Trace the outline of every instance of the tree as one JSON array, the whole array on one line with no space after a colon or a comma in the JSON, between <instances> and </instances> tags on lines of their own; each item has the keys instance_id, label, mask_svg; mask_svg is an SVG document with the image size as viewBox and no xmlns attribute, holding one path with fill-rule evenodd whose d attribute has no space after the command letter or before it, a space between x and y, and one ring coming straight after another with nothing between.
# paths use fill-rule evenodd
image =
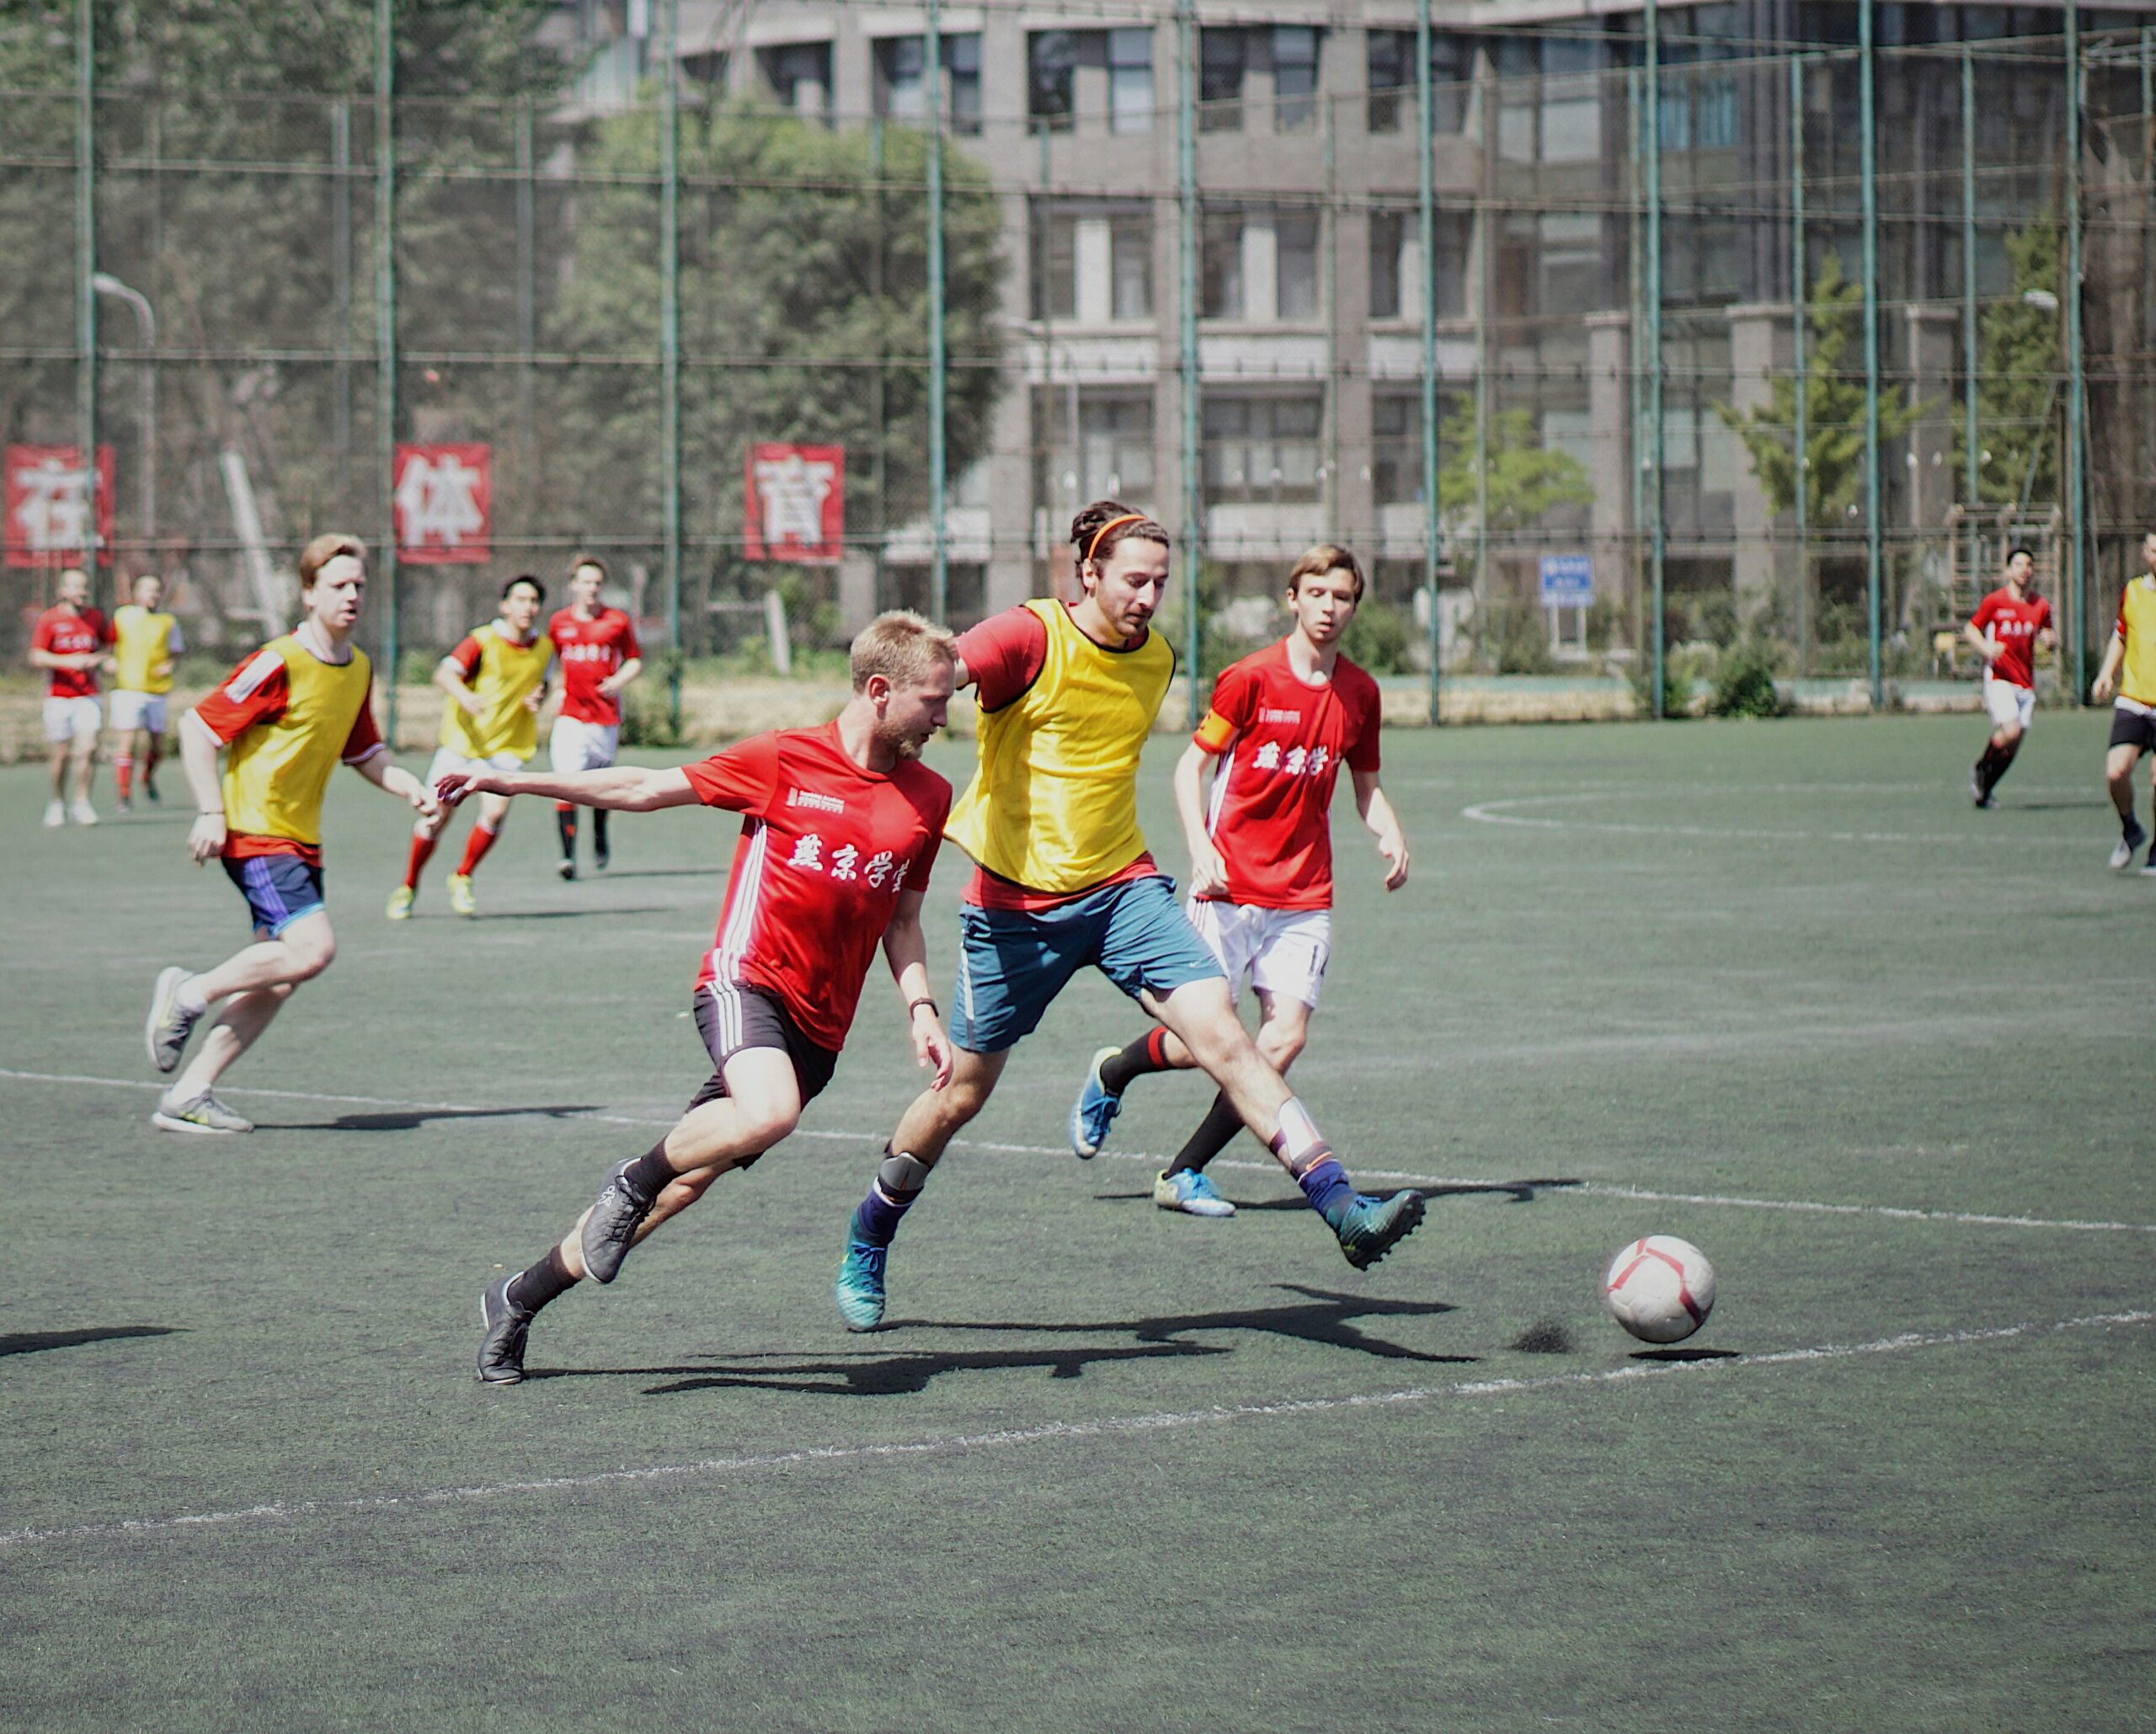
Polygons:
<instances>
[{"instance_id":1,"label":"tree","mask_svg":"<svg viewBox=\"0 0 2156 1734\"><path fill-rule=\"evenodd\" d=\"M1860 360L1862 285L1844 278L1838 257L1829 252L1812 286L1806 317L1808 340L1806 375L1806 521L1815 527L1840 519L1856 504L1864 480L1865 391ZM1792 372L1773 379L1769 404L1741 412L1726 402L1716 406L1722 420L1737 434L1748 451L1755 476L1776 515L1793 510L1797 499L1795 435L1797 381ZM1906 433L1924 411L1898 396L1882 392L1878 403L1881 446Z\"/></svg>"},{"instance_id":2,"label":"tree","mask_svg":"<svg viewBox=\"0 0 2156 1734\"><path fill-rule=\"evenodd\" d=\"M2007 235L2004 244L2009 266L2010 295L1983 309L1977 321L1978 504L1994 506L2016 504L2025 499L2048 506L2058 501L2057 382L2063 366L2060 317L2055 307L2031 304L2022 297L2032 291L2057 297L2061 279L2060 236L2056 224L2039 223ZM1957 417L1954 433L1955 476L1966 487L1967 426Z\"/></svg>"},{"instance_id":3,"label":"tree","mask_svg":"<svg viewBox=\"0 0 2156 1734\"><path fill-rule=\"evenodd\" d=\"M1485 533L1494 539L1529 528L1556 506L1590 504L1595 496L1587 470L1571 452L1543 446L1536 436L1533 412L1524 407L1500 411L1490 417L1486 446L1488 462L1485 488L1489 518L1486 527L1477 521L1476 404L1471 396L1458 397L1441 423L1439 493L1447 544L1454 549L1456 565L1477 561Z\"/></svg>"}]
</instances>

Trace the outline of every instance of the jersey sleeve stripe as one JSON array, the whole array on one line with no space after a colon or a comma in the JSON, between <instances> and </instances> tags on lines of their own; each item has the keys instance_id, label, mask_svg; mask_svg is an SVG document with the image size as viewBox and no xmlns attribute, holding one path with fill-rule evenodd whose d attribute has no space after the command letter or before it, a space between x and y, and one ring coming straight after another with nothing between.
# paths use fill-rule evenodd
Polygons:
<instances>
[{"instance_id":1,"label":"jersey sleeve stripe","mask_svg":"<svg viewBox=\"0 0 2156 1734\"><path fill-rule=\"evenodd\" d=\"M265 647L232 675L225 687L226 695L236 702L243 702L253 695L264 682L283 668L283 659L275 650Z\"/></svg>"}]
</instances>

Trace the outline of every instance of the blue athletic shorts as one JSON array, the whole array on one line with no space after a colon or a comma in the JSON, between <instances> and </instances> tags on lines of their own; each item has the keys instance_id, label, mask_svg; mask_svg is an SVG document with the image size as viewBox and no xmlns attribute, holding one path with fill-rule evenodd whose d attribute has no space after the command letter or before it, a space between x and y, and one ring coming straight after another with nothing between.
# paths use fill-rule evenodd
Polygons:
<instances>
[{"instance_id":1,"label":"blue athletic shorts","mask_svg":"<svg viewBox=\"0 0 2156 1734\"><path fill-rule=\"evenodd\" d=\"M1035 1029L1049 1006L1080 968L1091 964L1134 1000L1145 989L1161 999L1190 982L1222 977L1220 966L1178 904L1172 880L1156 875L1107 886L1044 910L1027 912L961 905L959 968L949 1033L956 1045L975 1053L1002 1052Z\"/></svg>"},{"instance_id":2,"label":"blue athletic shorts","mask_svg":"<svg viewBox=\"0 0 2156 1734\"><path fill-rule=\"evenodd\" d=\"M254 929L275 938L297 920L324 908L321 869L295 855L276 854L222 859L225 872L247 899Z\"/></svg>"}]
</instances>

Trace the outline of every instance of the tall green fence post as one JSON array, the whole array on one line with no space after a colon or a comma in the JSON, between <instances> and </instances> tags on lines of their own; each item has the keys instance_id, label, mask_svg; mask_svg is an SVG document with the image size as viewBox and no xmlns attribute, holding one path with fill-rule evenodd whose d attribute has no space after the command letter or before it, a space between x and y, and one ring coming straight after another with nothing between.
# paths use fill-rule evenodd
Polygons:
<instances>
[{"instance_id":1,"label":"tall green fence post","mask_svg":"<svg viewBox=\"0 0 2156 1734\"><path fill-rule=\"evenodd\" d=\"M928 371L928 459L931 547L931 616L938 625L946 623L948 607L947 504L945 281L940 0L927 0L923 66L924 99L926 125L926 237Z\"/></svg>"},{"instance_id":2,"label":"tall green fence post","mask_svg":"<svg viewBox=\"0 0 2156 1734\"><path fill-rule=\"evenodd\" d=\"M393 750L398 732L400 625L395 464L398 400L396 259L395 47L392 0L376 0L374 88L376 223L376 464L379 494L377 575L385 597L382 643L388 737ZM265 631L275 631L275 623L265 622Z\"/></svg>"},{"instance_id":3,"label":"tall green fence post","mask_svg":"<svg viewBox=\"0 0 2156 1734\"><path fill-rule=\"evenodd\" d=\"M1791 163L1791 248L1793 402L1793 493L1797 551L1796 623L1800 673L1810 669L1811 578L1808 543L1810 466L1808 410L1809 382L1808 355L1809 283L1805 179L1805 65L1802 56L1792 55L1789 62L1790 143Z\"/></svg>"},{"instance_id":4,"label":"tall green fence post","mask_svg":"<svg viewBox=\"0 0 2156 1734\"><path fill-rule=\"evenodd\" d=\"M1203 553L1203 515L1199 440L1199 361L1198 325L1199 210L1198 192L1195 112L1198 33L1193 0L1177 0L1178 53L1177 121L1180 285L1179 289L1181 460L1183 488L1183 529L1188 597L1184 657L1189 724L1194 730L1202 720L1205 700L1203 684L1200 582Z\"/></svg>"},{"instance_id":5,"label":"tall green fence post","mask_svg":"<svg viewBox=\"0 0 2156 1734\"><path fill-rule=\"evenodd\" d=\"M1428 608L1428 718L1433 726L1440 723L1442 627L1439 586L1440 534L1438 478L1436 247L1434 229L1433 97L1432 84L1432 0L1419 0L1417 31L1418 143L1417 157L1421 273L1420 282L1422 471L1424 519L1423 580Z\"/></svg>"},{"instance_id":6,"label":"tall green fence post","mask_svg":"<svg viewBox=\"0 0 2156 1734\"><path fill-rule=\"evenodd\" d=\"M1654 718L1660 720L1665 710L1666 649L1665 591L1666 544L1664 469L1665 451L1662 263L1661 125L1661 88L1658 0L1644 0L1646 139L1645 143L1646 222L1645 301L1648 330L1647 352L1650 483L1646 502L1650 517L1652 702Z\"/></svg>"},{"instance_id":7,"label":"tall green fence post","mask_svg":"<svg viewBox=\"0 0 2156 1734\"><path fill-rule=\"evenodd\" d=\"M83 562L96 597L100 555L109 557L111 551L99 546L98 439L98 373L95 275L97 272L94 88L95 85L95 32L93 0L77 0L76 23L75 148L76 382L77 436L84 475L85 504Z\"/></svg>"},{"instance_id":8,"label":"tall green fence post","mask_svg":"<svg viewBox=\"0 0 2156 1734\"><path fill-rule=\"evenodd\" d=\"M679 99L678 0L661 0L659 42L663 62L659 76L661 460L662 569L667 600L670 719L678 734L681 715L682 662L679 207Z\"/></svg>"},{"instance_id":9,"label":"tall green fence post","mask_svg":"<svg viewBox=\"0 0 2156 1734\"><path fill-rule=\"evenodd\" d=\"M2065 0L2063 16L2066 86L2065 187L2067 257L2063 295L2066 313L2069 397L2063 494L2069 500L2069 590L2073 600L2075 626L2073 663L2075 705L2086 702L2092 579L2089 516L2093 498L2085 453L2086 381L2084 350L2081 181L2082 78L2077 0Z\"/></svg>"},{"instance_id":10,"label":"tall green fence post","mask_svg":"<svg viewBox=\"0 0 2156 1734\"><path fill-rule=\"evenodd\" d=\"M1981 561L1978 339L1975 207L1975 83L1972 50L1965 40L1960 58L1961 152L1962 324L1964 374L1964 500L1967 516L1969 571L1972 579L1978 575Z\"/></svg>"},{"instance_id":11,"label":"tall green fence post","mask_svg":"<svg viewBox=\"0 0 2156 1734\"><path fill-rule=\"evenodd\" d=\"M1860 131L1865 392L1864 451L1866 513L1867 609L1869 652L1870 702L1874 711L1883 708L1881 498L1879 386L1880 374L1877 189L1876 185L1875 0L1859 0Z\"/></svg>"}]
</instances>

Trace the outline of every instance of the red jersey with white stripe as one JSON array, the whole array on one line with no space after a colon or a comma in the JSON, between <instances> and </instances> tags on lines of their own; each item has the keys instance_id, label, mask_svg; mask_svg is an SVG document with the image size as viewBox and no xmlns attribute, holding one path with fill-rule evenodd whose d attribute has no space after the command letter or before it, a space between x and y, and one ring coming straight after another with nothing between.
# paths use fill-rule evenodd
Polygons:
<instances>
[{"instance_id":1,"label":"red jersey with white stripe","mask_svg":"<svg viewBox=\"0 0 2156 1734\"><path fill-rule=\"evenodd\" d=\"M563 683L560 714L574 720L604 726L618 725L622 715L618 696L599 692L599 684L616 674L626 661L642 657L633 624L622 610L605 608L592 620L581 619L573 609L563 609L552 616L546 634L553 643Z\"/></svg>"},{"instance_id":2,"label":"red jersey with white stripe","mask_svg":"<svg viewBox=\"0 0 2156 1734\"><path fill-rule=\"evenodd\" d=\"M2034 688L2033 650L2037 634L2051 625L2052 611L2047 600L2033 595L2017 600L2009 587L2003 587L1984 596L1969 622L1981 635L1987 632L2001 648L1999 655L1988 665L1992 676L2024 688Z\"/></svg>"},{"instance_id":3,"label":"red jersey with white stripe","mask_svg":"<svg viewBox=\"0 0 2156 1734\"><path fill-rule=\"evenodd\" d=\"M102 614L95 609L72 611L56 606L43 611L35 623L32 648L53 654L78 654L102 650L112 642L112 634ZM94 696L100 691L98 670L92 669L47 669L47 696L59 698Z\"/></svg>"},{"instance_id":4,"label":"red jersey with white stripe","mask_svg":"<svg viewBox=\"0 0 2156 1734\"><path fill-rule=\"evenodd\" d=\"M1193 739L1207 752L1220 755L1209 804L1208 829L1225 868L1230 902L1274 910L1329 909L1333 890L1329 808L1341 763L1369 774L1380 769L1380 700L1376 681L1343 656L1337 659L1328 683L1307 685L1289 664L1284 640L1233 664L1218 677L1209 710Z\"/></svg>"},{"instance_id":5,"label":"red jersey with white stripe","mask_svg":"<svg viewBox=\"0 0 2156 1734\"><path fill-rule=\"evenodd\" d=\"M842 1048L867 974L903 891L926 889L953 798L949 782L915 760L902 760L887 775L862 769L845 751L835 721L816 728L776 731L750 739L684 770L702 803L742 813L744 820L714 944L703 957L696 985L723 980L761 988L779 998L806 1035L834 1053Z\"/></svg>"}]
</instances>

